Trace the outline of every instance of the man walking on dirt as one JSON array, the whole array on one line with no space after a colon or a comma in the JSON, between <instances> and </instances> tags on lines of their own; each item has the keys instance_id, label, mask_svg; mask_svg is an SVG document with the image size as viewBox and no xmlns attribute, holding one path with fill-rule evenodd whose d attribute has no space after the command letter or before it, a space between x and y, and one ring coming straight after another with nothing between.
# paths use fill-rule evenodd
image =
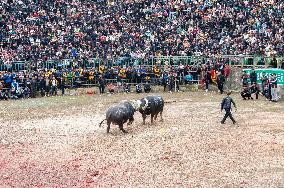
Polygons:
<instances>
[{"instance_id":1,"label":"man walking on dirt","mask_svg":"<svg viewBox=\"0 0 284 188\"><path fill-rule=\"evenodd\" d=\"M231 117L230 118L233 122L234 125L236 122L234 118L232 117L231 108L232 110L231 106L231 102L234 106L236 110L237 109L236 106L235 102L233 100L230 96L231 95L231 91L227 91L227 96L222 100L221 107L221 112L222 112L224 108L226 113L225 115L221 122L221 124L224 124L227 118L227 117Z\"/></svg>"}]
</instances>

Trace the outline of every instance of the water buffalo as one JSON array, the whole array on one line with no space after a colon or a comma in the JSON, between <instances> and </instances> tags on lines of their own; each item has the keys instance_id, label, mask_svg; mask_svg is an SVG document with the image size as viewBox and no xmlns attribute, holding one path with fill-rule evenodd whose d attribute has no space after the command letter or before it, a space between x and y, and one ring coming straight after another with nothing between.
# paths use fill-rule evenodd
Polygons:
<instances>
[{"instance_id":1,"label":"water buffalo","mask_svg":"<svg viewBox=\"0 0 284 188\"><path fill-rule=\"evenodd\" d=\"M124 133L127 133L127 131L123 129L123 124L127 122L129 119L128 125L132 124L134 120L134 118L133 116L135 112L135 110L131 103L129 102L123 102L116 105L112 106L107 110L106 115L106 119L104 119L99 125L100 126L106 120L107 122L108 127L107 128L107 133L109 133L110 129L110 124L116 124L118 125L120 130Z\"/></svg>"},{"instance_id":2,"label":"water buffalo","mask_svg":"<svg viewBox=\"0 0 284 188\"><path fill-rule=\"evenodd\" d=\"M161 118L161 122L163 120L162 113L163 113L164 101L162 97L160 96L147 96L142 99L137 101L139 107L138 109L139 111L142 115L143 120L143 124L145 124L145 120L147 115L151 115L151 124L153 123L153 119L157 120L156 119L158 114L160 113Z\"/></svg>"}]
</instances>

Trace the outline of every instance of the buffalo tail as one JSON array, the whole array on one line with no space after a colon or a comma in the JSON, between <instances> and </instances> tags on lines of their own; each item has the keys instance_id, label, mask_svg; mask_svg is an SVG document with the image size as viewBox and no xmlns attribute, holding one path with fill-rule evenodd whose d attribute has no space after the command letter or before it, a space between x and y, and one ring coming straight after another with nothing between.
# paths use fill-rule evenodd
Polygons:
<instances>
[{"instance_id":1,"label":"buffalo tail","mask_svg":"<svg viewBox=\"0 0 284 188\"><path fill-rule=\"evenodd\" d=\"M101 121L99 125L100 128L102 124L102 123L107 119L105 119Z\"/></svg>"}]
</instances>

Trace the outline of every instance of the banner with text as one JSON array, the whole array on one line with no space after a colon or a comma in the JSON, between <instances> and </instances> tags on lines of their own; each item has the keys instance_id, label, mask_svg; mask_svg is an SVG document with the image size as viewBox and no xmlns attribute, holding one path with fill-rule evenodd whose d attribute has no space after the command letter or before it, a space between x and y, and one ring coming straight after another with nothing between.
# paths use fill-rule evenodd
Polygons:
<instances>
[{"instance_id":1,"label":"banner with text","mask_svg":"<svg viewBox=\"0 0 284 188\"><path fill-rule=\"evenodd\" d=\"M261 79L260 81L263 72L265 72L269 80L271 74L276 73L278 85L284 85L284 70L282 69L255 69L255 71L257 74L257 83L260 84L261 84ZM251 74L252 70L253 69L243 69L243 71L245 71L248 75L248 73Z\"/></svg>"}]
</instances>

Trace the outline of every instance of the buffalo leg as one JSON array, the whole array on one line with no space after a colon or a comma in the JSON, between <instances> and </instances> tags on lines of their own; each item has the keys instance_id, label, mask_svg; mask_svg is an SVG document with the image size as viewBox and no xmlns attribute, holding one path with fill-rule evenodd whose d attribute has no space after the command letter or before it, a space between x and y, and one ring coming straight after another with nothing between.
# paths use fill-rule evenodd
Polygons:
<instances>
[{"instance_id":1,"label":"buffalo leg","mask_svg":"<svg viewBox=\"0 0 284 188\"><path fill-rule=\"evenodd\" d=\"M111 122L107 122L107 132L108 134L110 130L110 126Z\"/></svg>"},{"instance_id":2,"label":"buffalo leg","mask_svg":"<svg viewBox=\"0 0 284 188\"><path fill-rule=\"evenodd\" d=\"M127 131L123 129L123 124L121 124L120 123L119 128L123 133L127 133Z\"/></svg>"},{"instance_id":3,"label":"buffalo leg","mask_svg":"<svg viewBox=\"0 0 284 188\"><path fill-rule=\"evenodd\" d=\"M157 119L157 115L159 114L155 114L154 119L155 121Z\"/></svg>"},{"instance_id":4,"label":"buffalo leg","mask_svg":"<svg viewBox=\"0 0 284 188\"><path fill-rule=\"evenodd\" d=\"M129 117L129 120L128 125L131 125L133 123L134 119L133 115L130 119Z\"/></svg>"},{"instance_id":5,"label":"buffalo leg","mask_svg":"<svg viewBox=\"0 0 284 188\"><path fill-rule=\"evenodd\" d=\"M153 124L154 115L151 114L151 124Z\"/></svg>"},{"instance_id":6,"label":"buffalo leg","mask_svg":"<svg viewBox=\"0 0 284 188\"><path fill-rule=\"evenodd\" d=\"M146 114L142 114L143 122L143 123L145 126Z\"/></svg>"},{"instance_id":7,"label":"buffalo leg","mask_svg":"<svg viewBox=\"0 0 284 188\"><path fill-rule=\"evenodd\" d=\"M163 120L163 116L162 118L163 111L160 112L161 120L162 122Z\"/></svg>"}]
</instances>

